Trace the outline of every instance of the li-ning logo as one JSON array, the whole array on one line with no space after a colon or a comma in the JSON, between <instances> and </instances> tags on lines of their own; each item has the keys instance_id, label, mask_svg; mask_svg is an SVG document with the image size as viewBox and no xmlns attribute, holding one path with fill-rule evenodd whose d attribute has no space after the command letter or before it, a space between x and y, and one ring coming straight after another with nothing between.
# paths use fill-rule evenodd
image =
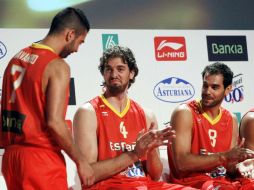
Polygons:
<instances>
[{"instance_id":1,"label":"li-ning logo","mask_svg":"<svg viewBox=\"0 0 254 190\"><path fill-rule=\"evenodd\" d=\"M102 34L103 50L104 51L109 48L119 44L118 38L118 34Z\"/></svg>"},{"instance_id":2,"label":"li-ning logo","mask_svg":"<svg viewBox=\"0 0 254 190\"><path fill-rule=\"evenodd\" d=\"M0 40L0 59L4 57L6 55L7 51L6 47Z\"/></svg>"},{"instance_id":3,"label":"li-ning logo","mask_svg":"<svg viewBox=\"0 0 254 190\"><path fill-rule=\"evenodd\" d=\"M207 40L208 56L209 61L248 61L247 44L246 40L246 36L207 36Z\"/></svg>"},{"instance_id":4,"label":"li-ning logo","mask_svg":"<svg viewBox=\"0 0 254 190\"><path fill-rule=\"evenodd\" d=\"M157 61L182 61L187 59L186 47L185 38L183 37L156 37L154 38L155 52L155 56Z\"/></svg>"}]
</instances>

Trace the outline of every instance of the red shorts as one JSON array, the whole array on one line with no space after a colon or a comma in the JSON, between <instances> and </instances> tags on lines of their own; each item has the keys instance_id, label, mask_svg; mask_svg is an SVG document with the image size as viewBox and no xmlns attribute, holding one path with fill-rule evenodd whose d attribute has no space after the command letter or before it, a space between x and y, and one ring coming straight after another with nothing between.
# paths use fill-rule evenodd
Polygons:
<instances>
[{"instance_id":1,"label":"red shorts","mask_svg":"<svg viewBox=\"0 0 254 190\"><path fill-rule=\"evenodd\" d=\"M211 190L215 189L226 190L254 190L254 180L245 178L238 178L233 180L223 177L212 178L206 175L196 175L198 176L194 176L182 179L183 180L174 180L174 183L183 184L181 185L186 185L197 188L203 190Z\"/></svg>"},{"instance_id":2,"label":"red shorts","mask_svg":"<svg viewBox=\"0 0 254 190\"><path fill-rule=\"evenodd\" d=\"M92 187L90 188L88 188L90 190L196 190L195 188L183 186L178 184L170 184L165 182L159 181L146 180L142 181L144 180L133 180L122 182L124 181L118 180L118 181L109 179L98 183ZM87 189L83 188L83 190Z\"/></svg>"},{"instance_id":3,"label":"red shorts","mask_svg":"<svg viewBox=\"0 0 254 190\"><path fill-rule=\"evenodd\" d=\"M61 153L46 149L26 146L13 146L5 150L2 161L2 172L6 182L7 188L10 190L68 190L66 169L64 157Z\"/></svg>"}]
</instances>

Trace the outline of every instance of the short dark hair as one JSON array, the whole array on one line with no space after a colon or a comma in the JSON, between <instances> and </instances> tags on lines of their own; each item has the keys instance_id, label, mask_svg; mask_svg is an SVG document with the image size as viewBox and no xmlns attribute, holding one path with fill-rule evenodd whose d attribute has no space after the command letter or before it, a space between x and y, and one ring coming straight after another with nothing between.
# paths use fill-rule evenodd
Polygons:
<instances>
[{"instance_id":1,"label":"short dark hair","mask_svg":"<svg viewBox=\"0 0 254 190\"><path fill-rule=\"evenodd\" d=\"M59 33L65 29L65 28L69 28L74 29L76 34L79 35L86 31L88 32L90 29L90 25L88 20L86 16L82 10L75 8L69 7L57 13L54 17L51 23L51 26L48 34L50 35L54 34Z\"/></svg>"},{"instance_id":2,"label":"short dark hair","mask_svg":"<svg viewBox=\"0 0 254 190\"><path fill-rule=\"evenodd\" d=\"M139 70L136 63L136 60L133 53L128 47L123 47L117 45L107 49L103 52L102 58L101 56L100 61L100 65L98 66L98 70L99 68L101 74L103 75L106 63L108 63L108 62L110 59L120 57L125 64L127 64L130 71L134 71L134 75L133 79L131 79L128 87L130 87L132 83L136 82L135 81L135 78L138 74Z\"/></svg>"},{"instance_id":3,"label":"short dark hair","mask_svg":"<svg viewBox=\"0 0 254 190\"><path fill-rule=\"evenodd\" d=\"M227 88L230 84L231 86L234 74L230 68L225 64L220 62L215 62L215 63L208 65L205 67L202 73L202 77L204 80L204 75L207 73L211 75L218 74L222 74L223 76L223 82L224 88Z\"/></svg>"}]
</instances>

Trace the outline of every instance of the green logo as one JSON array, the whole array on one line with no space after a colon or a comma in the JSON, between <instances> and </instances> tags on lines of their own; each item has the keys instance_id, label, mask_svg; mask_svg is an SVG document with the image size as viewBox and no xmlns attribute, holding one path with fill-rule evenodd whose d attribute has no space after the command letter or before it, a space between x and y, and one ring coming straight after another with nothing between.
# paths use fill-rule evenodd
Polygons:
<instances>
[{"instance_id":1,"label":"green logo","mask_svg":"<svg viewBox=\"0 0 254 190\"><path fill-rule=\"evenodd\" d=\"M107 49L119 44L118 38L118 34L102 34L103 50L104 51Z\"/></svg>"},{"instance_id":2,"label":"green logo","mask_svg":"<svg viewBox=\"0 0 254 190\"><path fill-rule=\"evenodd\" d=\"M238 125L240 123L241 119L241 113L239 112L234 112L235 116L236 115L238 121Z\"/></svg>"}]
</instances>

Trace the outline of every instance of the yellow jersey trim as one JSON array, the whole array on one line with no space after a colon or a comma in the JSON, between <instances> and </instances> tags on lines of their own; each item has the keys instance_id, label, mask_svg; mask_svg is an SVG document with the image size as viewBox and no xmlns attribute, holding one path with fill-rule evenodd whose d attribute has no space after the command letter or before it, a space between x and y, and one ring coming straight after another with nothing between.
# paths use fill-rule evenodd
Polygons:
<instances>
[{"instance_id":1,"label":"yellow jersey trim","mask_svg":"<svg viewBox=\"0 0 254 190\"><path fill-rule=\"evenodd\" d=\"M127 103L125 107L122 112L117 111L108 101L104 96L105 95L101 95L100 97L105 104L107 106L116 114L120 117L121 117L121 118L125 116L125 115L128 111L130 107L130 101L131 100L127 99Z\"/></svg>"},{"instance_id":2,"label":"yellow jersey trim","mask_svg":"<svg viewBox=\"0 0 254 190\"><path fill-rule=\"evenodd\" d=\"M38 43L32 43L32 47L35 48L46 49L51 51L55 53L53 49L50 47L46 45Z\"/></svg>"},{"instance_id":3,"label":"yellow jersey trim","mask_svg":"<svg viewBox=\"0 0 254 190\"><path fill-rule=\"evenodd\" d=\"M210 124L214 125L219 122L222 116L222 112L220 108L219 110L219 114L213 119L205 112L202 114L209 122ZM202 109L201 101L198 101L198 103L201 109Z\"/></svg>"}]
</instances>

